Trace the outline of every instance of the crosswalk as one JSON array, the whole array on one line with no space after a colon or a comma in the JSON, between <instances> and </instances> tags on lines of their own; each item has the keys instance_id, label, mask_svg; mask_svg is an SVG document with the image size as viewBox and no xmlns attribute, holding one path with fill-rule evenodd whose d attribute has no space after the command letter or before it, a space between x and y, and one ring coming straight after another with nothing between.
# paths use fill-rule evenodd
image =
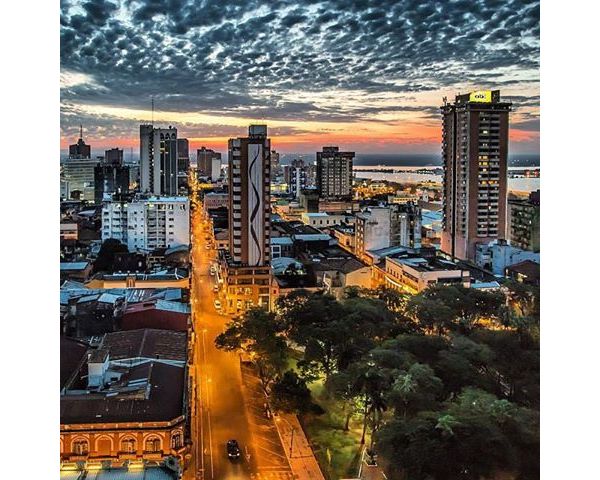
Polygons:
<instances>
[{"instance_id":1,"label":"crosswalk","mask_svg":"<svg viewBox=\"0 0 600 480\"><path fill-rule=\"evenodd\" d=\"M251 473L250 476L251 480L294 480L294 474L289 470L285 470L275 469L271 470L268 466L260 469L259 473Z\"/></svg>"}]
</instances>

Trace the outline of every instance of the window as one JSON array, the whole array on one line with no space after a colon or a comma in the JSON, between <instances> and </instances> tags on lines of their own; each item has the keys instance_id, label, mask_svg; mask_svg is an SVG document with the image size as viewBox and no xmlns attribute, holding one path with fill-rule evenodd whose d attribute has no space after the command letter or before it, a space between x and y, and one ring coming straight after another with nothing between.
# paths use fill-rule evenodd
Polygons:
<instances>
[{"instance_id":1,"label":"window","mask_svg":"<svg viewBox=\"0 0 600 480\"><path fill-rule=\"evenodd\" d=\"M87 455L89 451L89 445L87 440L78 440L74 442L73 443L73 452L77 455Z\"/></svg>"},{"instance_id":2,"label":"window","mask_svg":"<svg viewBox=\"0 0 600 480\"><path fill-rule=\"evenodd\" d=\"M121 441L121 451L129 453L134 453L136 449L135 444L135 440L132 438L127 438Z\"/></svg>"},{"instance_id":3,"label":"window","mask_svg":"<svg viewBox=\"0 0 600 480\"><path fill-rule=\"evenodd\" d=\"M150 437L146 439L145 444L145 451L150 452L159 452L160 450L160 439L156 437Z\"/></svg>"},{"instance_id":4,"label":"window","mask_svg":"<svg viewBox=\"0 0 600 480\"><path fill-rule=\"evenodd\" d=\"M180 433L178 432L172 436L171 443L172 448L174 449L178 449L182 447L182 437Z\"/></svg>"}]
</instances>

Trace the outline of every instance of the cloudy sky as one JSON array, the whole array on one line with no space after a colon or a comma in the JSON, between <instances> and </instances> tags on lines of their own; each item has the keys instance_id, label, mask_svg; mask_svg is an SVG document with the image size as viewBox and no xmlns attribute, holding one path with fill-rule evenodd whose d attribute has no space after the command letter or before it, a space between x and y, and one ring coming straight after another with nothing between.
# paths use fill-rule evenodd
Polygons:
<instances>
[{"instance_id":1,"label":"cloudy sky","mask_svg":"<svg viewBox=\"0 0 600 480\"><path fill-rule=\"evenodd\" d=\"M373 0L269 0L101 0L79 1L61 0L61 149L78 138L79 123L84 124L84 138L96 151L115 146L138 149L139 123L151 120L151 97L155 99L154 124L177 126L181 135L190 139L193 148L205 145L224 151L229 137L245 134L249 122L267 122L275 149L282 152L309 153L329 143L362 153L438 153L441 134L439 108L442 98L476 89L500 89L503 98L514 102L510 133L512 153L539 153L539 2L511 0L401 1Z\"/></svg>"}]
</instances>

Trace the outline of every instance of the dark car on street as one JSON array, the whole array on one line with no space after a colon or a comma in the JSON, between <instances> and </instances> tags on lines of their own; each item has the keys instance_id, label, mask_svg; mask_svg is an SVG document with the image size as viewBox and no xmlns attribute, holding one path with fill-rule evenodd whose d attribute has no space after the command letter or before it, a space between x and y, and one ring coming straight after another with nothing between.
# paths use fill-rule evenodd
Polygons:
<instances>
[{"instance_id":1,"label":"dark car on street","mask_svg":"<svg viewBox=\"0 0 600 480\"><path fill-rule=\"evenodd\" d=\"M227 442L227 450L228 458L231 459L236 459L240 458L241 453L239 445L237 441L237 440L232 439Z\"/></svg>"}]
</instances>

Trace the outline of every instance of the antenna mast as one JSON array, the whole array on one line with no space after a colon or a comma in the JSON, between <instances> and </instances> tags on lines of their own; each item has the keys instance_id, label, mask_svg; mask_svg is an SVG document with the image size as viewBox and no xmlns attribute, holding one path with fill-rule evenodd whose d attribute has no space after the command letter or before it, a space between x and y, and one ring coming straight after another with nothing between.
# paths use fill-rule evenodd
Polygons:
<instances>
[{"instance_id":1,"label":"antenna mast","mask_svg":"<svg viewBox=\"0 0 600 480\"><path fill-rule=\"evenodd\" d=\"M82 131L83 132L82 124L80 124L80 139L84 138L83 137Z\"/></svg>"},{"instance_id":2,"label":"antenna mast","mask_svg":"<svg viewBox=\"0 0 600 480\"><path fill-rule=\"evenodd\" d=\"M154 124L154 100L152 95L151 99L152 109L152 127Z\"/></svg>"}]
</instances>

